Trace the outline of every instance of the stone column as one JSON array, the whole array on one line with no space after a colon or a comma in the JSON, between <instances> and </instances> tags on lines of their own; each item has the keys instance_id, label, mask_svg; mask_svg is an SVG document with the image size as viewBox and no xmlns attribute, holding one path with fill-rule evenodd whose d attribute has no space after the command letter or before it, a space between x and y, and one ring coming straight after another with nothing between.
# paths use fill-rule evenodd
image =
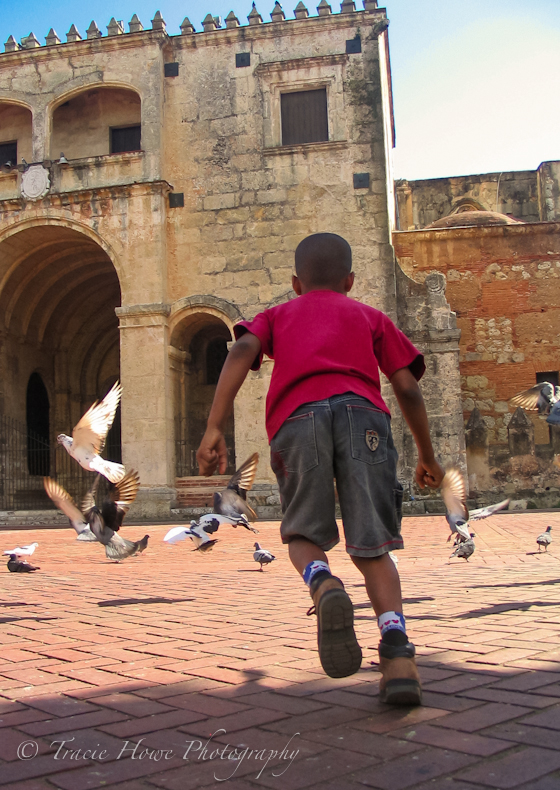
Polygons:
<instances>
[{"instance_id":1,"label":"stone column","mask_svg":"<svg viewBox=\"0 0 560 790\"><path fill-rule=\"evenodd\" d=\"M406 276L396 263L397 309L399 326L411 340L425 354L426 370L421 385L430 424L432 440L436 456L442 465L457 464L466 472L466 459L459 365L459 345L460 331L456 326L456 318L445 298L446 277L436 272L429 274L423 284L417 283ZM402 455L398 469L405 479L413 480L417 454L412 438L398 410L394 410L396 433L400 427L402 438Z\"/></svg>"},{"instance_id":2,"label":"stone column","mask_svg":"<svg viewBox=\"0 0 560 790\"><path fill-rule=\"evenodd\" d=\"M163 304L144 304L117 308L116 312L120 320L121 344L122 420L123 460L126 467L138 470L141 482L141 488L131 513L131 519L161 520L169 518L170 507L175 498L172 391L172 382L168 356L168 334L167 321L170 306Z\"/></svg>"},{"instance_id":3,"label":"stone column","mask_svg":"<svg viewBox=\"0 0 560 790\"><path fill-rule=\"evenodd\" d=\"M487 490L490 486L488 432L487 427L482 418L479 410L475 408L471 413L465 431L467 467L470 490L481 491Z\"/></svg>"}]
</instances>

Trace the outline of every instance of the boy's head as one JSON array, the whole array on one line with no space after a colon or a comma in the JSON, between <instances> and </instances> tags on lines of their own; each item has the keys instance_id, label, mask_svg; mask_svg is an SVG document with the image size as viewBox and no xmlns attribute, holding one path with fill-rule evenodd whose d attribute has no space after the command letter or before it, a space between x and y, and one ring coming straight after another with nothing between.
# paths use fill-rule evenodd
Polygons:
<instances>
[{"instance_id":1,"label":"boy's head","mask_svg":"<svg viewBox=\"0 0 560 790\"><path fill-rule=\"evenodd\" d=\"M296 274L293 280L293 288L299 294L314 290L331 290L345 293L351 289L354 277L352 270L352 255L351 248L347 241L337 234L329 233L318 233L306 237L297 247L295 253L295 264Z\"/></svg>"}]
</instances>

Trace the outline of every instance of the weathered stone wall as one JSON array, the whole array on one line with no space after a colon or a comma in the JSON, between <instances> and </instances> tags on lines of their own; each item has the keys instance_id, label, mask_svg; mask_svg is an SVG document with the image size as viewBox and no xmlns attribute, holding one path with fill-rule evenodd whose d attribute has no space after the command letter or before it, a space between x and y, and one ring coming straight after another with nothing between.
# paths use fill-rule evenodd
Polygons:
<instances>
[{"instance_id":1,"label":"weathered stone wall","mask_svg":"<svg viewBox=\"0 0 560 790\"><path fill-rule=\"evenodd\" d=\"M398 211L398 229L405 231L424 228L437 220L459 211L473 209L497 212L525 222L551 221L560 219L560 162L546 162L535 171L518 171L412 181L400 180L396 184Z\"/></svg>"},{"instance_id":2,"label":"weathered stone wall","mask_svg":"<svg viewBox=\"0 0 560 790\"><path fill-rule=\"evenodd\" d=\"M8 52L0 56L0 101L15 102L33 111L31 159L49 171L50 191L35 203L21 198L22 168L0 179L0 272L15 288L19 263L10 239L20 237L22 260L30 263L38 239L22 235L45 225L71 229L98 246L105 266L112 266L120 284L120 374L124 389L122 409L124 463L139 470L143 486L136 512L151 517L164 515L174 497L176 414L200 401L200 391L185 382L197 354L191 345L199 330L231 333L234 323L288 297L295 246L308 233L326 230L342 233L353 247L356 276L355 296L397 317L393 251L391 247L388 196L392 194L389 150L392 144L385 11L367 0L367 11L309 17L300 10L298 19L261 24L253 13L251 25L215 30L212 22L196 35L186 23L181 36L167 36L161 18L153 18L153 30L85 40ZM72 354L66 359L33 336L33 355L46 354L52 365L58 429L69 430L90 391L83 381L106 379L118 357L96 352L97 342L87 345L88 321L79 322L79 305L90 306L86 278L77 254L52 273L53 290L75 271L74 292L69 283L66 297L75 307L73 331L81 339L76 350L61 318L59 330ZM329 141L281 146L280 92L318 88L327 88ZM258 449L262 457L258 483L266 487L270 482L263 414L270 362L262 372L250 376L235 407L235 445L238 461ZM109 127L135 123L141 106L142 152L108 155ZM30 274L15 302L37 285ZM367 174L370 183L355 189L354 174ZM15 399L26 384L13 377L11 387ZM251 65L237 68L236 54L248 54ZM48 310L57 311L57 298L49 291ZM191 410L190 426L199 418L200 404ZM104 324L99 316L96 335L101 343ZM192 433L186 416L179 421L182 430ZM359 38L361 52L346 47ZM174 64L170 76L164 76L164 64ZM58 163L60 151L70 162Z\"/></svg>"},{"instance_id":3,"label":"weathered stone wall","mask_svg":"<svg viewBox=\"0 0 560 790\"><path fill-rule=\"evenodd\" d=\"M461 387L465 422L476 408L486 430L490 453L488 463L493 476L485 478L490 489L511 491L511 486L526 489L557 485L557 468L552 465L553 449L549 428L543 418L530 414L538 460L527 463L511 477L508 427L514 410L507 402L514 394L535 384L537 372L560 371L560 223L539 223L496 227L479 227L394 233L393 239L398 260L407 275L422 283L436 270L447 277L446 297L457 316L457 326L461 329L460 356ZM484 478L478 459L478 482Z\"/></svg>"}]
</instances>

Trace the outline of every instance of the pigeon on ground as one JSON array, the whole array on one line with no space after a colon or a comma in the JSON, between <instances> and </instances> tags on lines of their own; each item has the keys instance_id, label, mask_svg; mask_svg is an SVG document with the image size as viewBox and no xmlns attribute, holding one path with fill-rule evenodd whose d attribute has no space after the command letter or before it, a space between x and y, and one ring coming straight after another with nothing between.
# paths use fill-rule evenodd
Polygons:
<instances>
[{"instance_id":1,"label":"pigeon on ground","mask_svg":"<svg viewBox=\"0 0 560 790\"><path fill-rule=\"evenodd\" d=\"M451 555L449 559L455 556L456 557L465 559L468 562L469 557L473 554L475 550L475 546L473 538L475 537L475 533L470 533L469 538L458 543L455 549Z\"/></svg>"},{"instance_id":2,"label":"pigeon on ground","mask_svg":"<svg viewBox=\"0 0 560 790\"><path fill-rule=\"evenodd\" d=\"M137 555L142 554L145 549L146 549L148 544L149 534L147 534L139 541L137 541Z\"/></svg>"},{"instance_id":3,"label":"pigeon on ground","mask_svg":"<svg viewBox=\"0 0 560 790\"><path fill-rule=\"evenodd\" d=\"M5 555L30 556L32 556L39 544L35 541L34 543L22 546L19 546L11 550L7 550L2 553Z\"/></svg>"},{"instance_id":4,"label":"pigeon on ground","mask_svg":"<svg viewBox=\"0 0 560 790\"><path fill-rule=\"evenodd\" d=\"M510 404L515 407L520 407L528 411L538 411L540 414L549 415L554 404L560 400L560 388L556 387L551 382L542 382L527 390L517 394L509 400Z\"/></svg>"},{"instance_id":5,"label":"pigeon on ground","mask_svg":"<svg viewBox=\"0 0 560 790\"><path fill-rule=\"evenodd\" d=\"M215 513L232 519L230 523L235 527L239 522L248 529L255 531L248 525L247 521L253 521L257 520L257 514L248 504L246 500L246 492L252 488L257 468L259 457L258 453L254 453L235 473L231 478L225 490L220 493L214 493L213 507Z\"/></svg>"},{"instance_id":6,"label":"pigeon on ground","mask_svg":"<svg viewBox=\"0 0 560 790\"><path fill-rule=\"evenodd\" d=\"M269 564L275 560L275 556L271 552L267 550L262 548L258 542L255 542L254 546L255 550L253 557L256 562L260 563L260 570L263 571L263 565Z\"/></svg>"},{"instance_id":7,"label":"pigeon on ground","mask_svg":"<svg viewBox=\"0 0 560 790\"><path fill-rule=\"evenodd\" d=\"M552 527L548 526L545 532L541 534L537 537L537 541L539 548L539 554L541 551L541 546L544 546L546 552L548 550L548 546L551 542L551 531Z\"/></svg>"},{"instance_id":8,"label":"pigeon on ground","mask_svg":"<svg viewBox=\"0 0 560 790\"><path fill-rule=\"evenodd\" d=\"M62 433L56 439L78 463L86 470L101 473L113 483L118 482L125 474L124 465L102 459L100 454L104 446L107 433L112 424L122 393L122 387L117 381L111 389L100 402L96 401L84 415L73 429L72 438Z\"/></svg>"},{"instance_id":9,"label":"pigeon on ground","mask_svg":"<svg viewBox=\"0 0 560 790\"><path fill-rule=\"evenodd\" d=\"M21 561L17 558L16 554L11 554L9 559L7 565L8 570L13 573L29 573L40 569L39 567L33 566L25 561Z\"/></svg>"}]
</instances>

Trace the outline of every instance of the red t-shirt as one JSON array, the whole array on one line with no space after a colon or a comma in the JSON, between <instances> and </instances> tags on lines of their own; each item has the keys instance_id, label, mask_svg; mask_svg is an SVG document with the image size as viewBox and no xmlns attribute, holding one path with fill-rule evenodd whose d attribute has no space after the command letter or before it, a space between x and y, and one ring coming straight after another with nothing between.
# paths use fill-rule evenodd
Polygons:
<instances>
[{"instance_id":1,"label":"red t-shirt","mask_svg":"<svg viewBox=\"0 0 560 790\"><path fill-rule=\"evenodd\" d=\"M340 293L326 290L315 290L259 314L251 321L242 321L234 327L236 340L248 330L261 341L261 353L251 368L258 371L264 354L275 361L266 404L266 429L270 441L287 418L302 404L350 392L365 397L384 412L390 413L381 396L379 369L389 378L399 369L409 367L417 380L423 375L425 368L423 355L384 313Z\"/></svg>"}]
</instances>

